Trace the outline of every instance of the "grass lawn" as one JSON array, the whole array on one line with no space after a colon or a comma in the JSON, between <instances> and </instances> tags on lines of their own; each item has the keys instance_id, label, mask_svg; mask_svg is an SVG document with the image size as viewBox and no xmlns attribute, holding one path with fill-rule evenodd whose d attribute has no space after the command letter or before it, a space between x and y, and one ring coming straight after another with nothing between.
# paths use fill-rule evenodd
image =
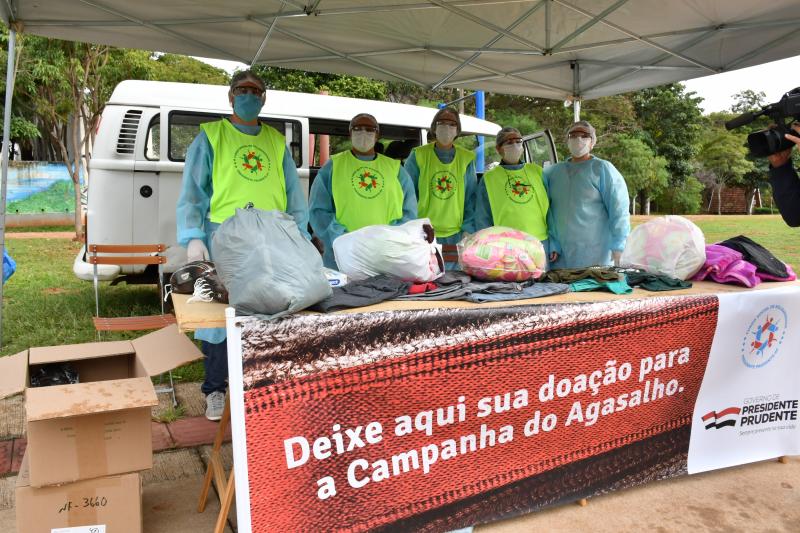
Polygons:
<instances>
[{"instance_id":1,"label":"grass lawn","mask_svg":"<svg viewBox=\"0 0 800 533\"><path fill-rule=\"evenodd\" d=\"M92 321L95 304L92 283L77 279L72 272L72 263L81 245L68 239L21 239L9 239L5 245L17 264L17 270L4 287L3 310L2 355L13 354L31 347L91 342L97 340ZM125 316L154 314L160 312L158 289L154 286L121 284L113 287L104 282L100 289L101 315L106 316ZM189 381L203 380L202 362L198 362L173 372L174 377ZM119 340L137 337L144 333L105 332L102 340Z\"/></svg>"},{"instance_id":2,"label":"grass lawn","mask_svg":"<svg viewBox=\"0 0 800 533\"><path fill-rule=\"evenodd\" d=\"M2 355L13 354L32 346L41 346L88 342L96 340L92 322L94 303L92 283L79 280L72 274L72 263L80 245L67 239L21 239L7 240L8 251L17 262L17 271L4 288ZM741 234L747 235L763 245L784 261L800 268L800 229L787 227L778 215L739 216L718 216L700 215L689 217L704 231L708 244ZM114 287L105 284L101 289L101 314L108 316L125 316L157 313L159 309L157 287L121 284ZM183 380L200 381L203 375L202 363L198 362L178 370L176 376ZM112 340L130 338L138 335L121 333L106 333L103 339ZM641 223L649 217L633 217L633 225Z\"/></svg>"}]
</instances>

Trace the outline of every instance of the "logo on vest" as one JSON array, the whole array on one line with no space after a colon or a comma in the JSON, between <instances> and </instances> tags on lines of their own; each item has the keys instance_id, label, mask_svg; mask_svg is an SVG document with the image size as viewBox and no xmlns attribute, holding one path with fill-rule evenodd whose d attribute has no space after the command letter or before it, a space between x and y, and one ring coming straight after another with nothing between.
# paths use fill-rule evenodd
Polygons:
<instances>
[{"instance_id":1,"label":"logo on vest","mask_svg":"<svg viewBox=\"0 0 800 533\"><path fill-rule=\"evenodd\" d=\"M508 177L505 188L506 195L515 203L524 204L528 203L533 197L533 188L524 176L512 176L514 175Z\"/></svg>"},{"instance_id":2,"label":"logo on vest","mask_svg":"<svg viewBox=\"0 0 800 533\"><path fill-rule=\"evenodd\" d=\"M354 172L351 178L351 185L358 195L366 199L374 199L384 190L384 178L378 171L372 168L365 167L361 167Z\"/></svg>"},{"instance_id":3,"label":"logo on vest","mask_svg":"<svg viewBox=\"0 0 800 533\"><path fill-rule=\"evenodd\" d=\"M247 145L239 148L236 152L234 158L234 165L239 175L247 180L256 182L263 181L268 175L270 168L270 161L268 155L260 148L254 145Z\"/></svg>"},{"instance_id":4,"label":"logo on vest","mask_svg":"<svg viewBox=\"0 0 800 533\"><path fill-rule=\"evenodd\" d=\"M446 200L450 198L455 194L456 186L456 180L452 173L445 171L441 171L434 174L431 180L431 192L435 198Z\"/></svg>"}]
</instances>

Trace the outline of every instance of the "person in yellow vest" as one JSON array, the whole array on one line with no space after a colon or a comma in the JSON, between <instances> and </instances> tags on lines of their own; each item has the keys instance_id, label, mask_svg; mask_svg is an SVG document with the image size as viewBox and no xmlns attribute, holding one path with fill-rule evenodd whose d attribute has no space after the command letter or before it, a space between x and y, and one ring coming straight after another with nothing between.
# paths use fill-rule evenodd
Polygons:
<instances>
[{"instance_id":1,"label":"person in yellow vest","mask_svg":"<svg viewBox=\"0 0 800 533\"><path fill-rule=\"evenodd\" d=\"M250 202L259 209L284 211L293 217L302 233L307 236L308 210L306 199L301 187L296 167L283 135L271 127L259 124L258 115L265 102L265 83L252 71L237 72L232 78L228 95L233 111L232 117L201 124L201 130L187 150L181 189L176 209L178 243L187 248L188 261L213 259L208 250L213 234L222 222ZM225 328L197 330L195 337L203 341L202 348L205 355L205 380L201 388L206 397L207 408L206 415L210 420L220 420L223 411L227 376L227 356Z\"/></svg>"},{"instance_id":2,"label":"person in yellow vest","mask_svg":"<svg viewBox=\"0 0 800 533\"><path fill-rule=\"evenodd\" d=\"M464 232L471 233L475 232L474 219L474 205L477 180L474 161L475 155L469 150L454 145L453 142L461 131L460 117L457 110L449 106L438 111L432 120L431 129L435 136L435 142L415 148L405 162L404 167L413 181L418 200L418 217L430 219L438 242L442 244L455 244L459 242Z\"/></svg>"},{"instance_id":3,"label":"person in yellow vest","mask_svg":"<svg viewBox=\"0 0 800 533\"><path fill-rule=\"evenodd\" d=\"M548 255L548 230L547 217L549 206L547 191L542 177L544 169L535 163L524 163L521 159L523 151L522 136L517 128L505 127L496 135L496 149L503 159L499 165L485 173L477 188L475 215L475 224L477 230L492 226L502 226L509 227L528 233L542 242Z\"/></svg>"},{"instance_id":4,"label":"person in yellow vest","mask_svg":"<svg viewBox=\"0 0 800 533\"><path fill-rule=\"evenodd\" d=\"M337 268L333 252L332 242L338 237L366 226L380 224L402 224L417 217L417 203L412 182L408 175L397 160L376 153L375 147L380 135L379 123L372 115L361 113L352 119L349 126L352 148L334 155L319 171L315 178L310 191L310 222L315 235L320 238L324 245L323 262L329 268Z\"/></svg>"}]
</instances>

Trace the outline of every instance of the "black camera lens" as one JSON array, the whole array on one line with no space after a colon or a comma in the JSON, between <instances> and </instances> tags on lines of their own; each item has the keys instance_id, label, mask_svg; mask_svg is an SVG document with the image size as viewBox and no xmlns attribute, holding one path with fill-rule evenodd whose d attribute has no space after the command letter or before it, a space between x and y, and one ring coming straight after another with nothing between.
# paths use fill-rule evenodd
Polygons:
<instances>
[{"instance_id":1,"label":"black camera lens","mask_svg":"<svg viewBox=\"0 0 800 533\"><path fill-rule=\"evenodd\" d=\"M779 126L773 129L763 130L749 134L747 140L751 154L756 157L766 157L773 154L790 148L794 146L793 142L785 138L784 134L789 133L787 129Z\"/></svg>"}]
</instances>

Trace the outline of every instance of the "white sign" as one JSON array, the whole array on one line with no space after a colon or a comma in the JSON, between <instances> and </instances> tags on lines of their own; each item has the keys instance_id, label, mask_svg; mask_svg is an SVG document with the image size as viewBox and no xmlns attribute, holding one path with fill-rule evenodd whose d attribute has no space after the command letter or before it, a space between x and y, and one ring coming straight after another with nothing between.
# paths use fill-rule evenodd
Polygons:
<instances>
[{"instance_id":1,"label":"white sign","mask_svg":"<svg viewBox=\"0 0 800 533\"><path fill-rule=\"evenodd\" d=\"M688 473L695 473L788 455L800 455L800 359L796 348L800 345L800 286L720 295L719 317L707 367L694 409L688 458Z\"/></svg>"},{"instance_id":2,"label":"white sign","mask_svg":"<svg viewBox=\"0 0 800 533\"><path fill-rule=\"evenodd\" d=\"M51 533L106 533L106 525L89 525L87 526L79 526L75 527L61 528L51 529Z\"/></svg>"}]
</instances>

